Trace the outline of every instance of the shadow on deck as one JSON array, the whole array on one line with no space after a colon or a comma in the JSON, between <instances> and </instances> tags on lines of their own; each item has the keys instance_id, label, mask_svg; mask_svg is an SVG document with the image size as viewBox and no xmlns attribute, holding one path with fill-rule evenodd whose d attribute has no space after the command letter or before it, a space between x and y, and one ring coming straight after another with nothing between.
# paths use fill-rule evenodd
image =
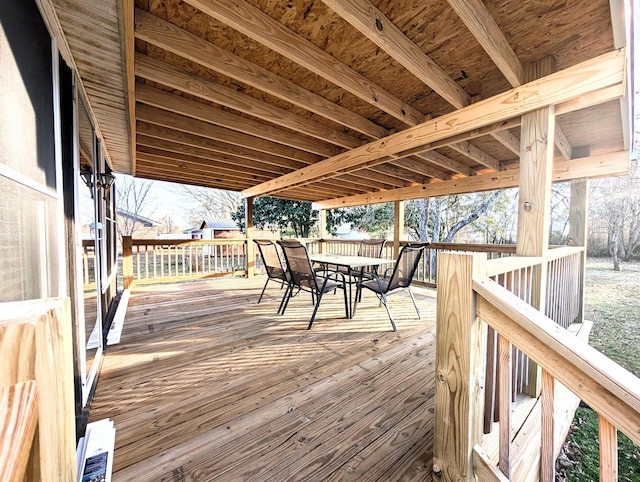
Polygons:
<instances>
[{"instance_id":1,"label":"shadow on deck","mask_svg":"<svg viewBox=\"0 0 640 482\"><path fill-rule=\"evenodd\" d=\"M121 343L108 349L91 412L91 419L113 418L117 428L114 481L268 480L343 481L431 480L433 434L435 338L435 291L415 288L414 292L423 317L418 321L410 299L402 294L390 297L390 306L399 330L393 333L385 311L370 292L365 294L354 319L345 320L341 294L324 298L312 330L305 330L312 310L308 292L293 299L284 317L275 314L282 293L275 285L268 289L261 305L256 304L264 278L252 280L230 279L138 289L131 297Z\"/></svg>"}]
</instances>

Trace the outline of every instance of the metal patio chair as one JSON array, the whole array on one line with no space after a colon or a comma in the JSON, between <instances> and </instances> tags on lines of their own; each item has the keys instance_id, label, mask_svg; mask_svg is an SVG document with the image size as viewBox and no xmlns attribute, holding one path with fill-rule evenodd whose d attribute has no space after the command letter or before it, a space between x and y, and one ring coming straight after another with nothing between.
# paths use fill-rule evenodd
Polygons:
<instances>
[{"instance_id":1,"label":"metal patio chair","mask_svg":"<svg viewBox=\"0 0 640 482\"><path fill-rule=\"evenodd\" d=\"M381 277L376 274L373 275L373 279L362 282L359 286L359 291L364 288L374 292L386 309L393 331L397 331L396 326L389 309L387 297L403 290L407 290L410 296L417 313L420 320L420 313L410 287L412 281L423 251L426 244L407 244L401 250L394 267L387 270L387 274L390 270L392 274L388 277ZM359 300L358 294L356 296L356 304Z\"/></svg>"},{"instance_id":2,"label":"metal patio chair","mask_svg":"<svg viewBox=\"0 0 640 482\"><path fill-rule=\"evenodd\" d=\"M260 304L267 286L270 281L275 281L281 284L281 288L290 284L290 275L287 270L280 257L277 246L273 241L263 240L254 240L257 246L264 266L267 274L267 278L258 301ZM279 312L282 306L282 302L284 301L284 294L278 311Z\"/></svg>"},{"instance_id":3,"label":"metal patio chair","mask_svg":"<svg viewBox=\"0 0 640 482\"><path fill-rule=\"evenodd\" d=\"M307 329L311 329L323 295L338 288L344 290L345 317L349 318L349 310L344 278L344 274L333 271L317 271L313 269L306 247L296 240L282 240L278 242L282 249L291 279L289 286L279 313L284 314L290 300L295 295L294 290L311 292L314 309L310 320ZM333 274L334 278L330 278Z\"/></svg>"}]
</instances>

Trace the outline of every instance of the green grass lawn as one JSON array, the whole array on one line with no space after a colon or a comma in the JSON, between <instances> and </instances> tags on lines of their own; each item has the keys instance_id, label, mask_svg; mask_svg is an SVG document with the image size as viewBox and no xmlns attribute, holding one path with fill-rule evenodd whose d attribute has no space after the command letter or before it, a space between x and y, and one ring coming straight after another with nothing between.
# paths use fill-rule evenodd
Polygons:
<instances>
[{"instance_id":1,"label":"green grass lawn","mask_svg":"<svg viewBox=\"0 0 640 482\"><path fill-rule=\"evenodd\" d=\"M611 261L607 259L589 259L587 265L585 319L593 320L594 324L590 339L591 345L624 367L640 378L640 262L623 263L620 272L613 271ZM570 482L599 481L598 415L587 407L580 407L576 413L568 440L577 450L575 465L560 473L558 479ZM619 482L640 482L640 448L619 432Z\"/></svg>"}]
</instances>

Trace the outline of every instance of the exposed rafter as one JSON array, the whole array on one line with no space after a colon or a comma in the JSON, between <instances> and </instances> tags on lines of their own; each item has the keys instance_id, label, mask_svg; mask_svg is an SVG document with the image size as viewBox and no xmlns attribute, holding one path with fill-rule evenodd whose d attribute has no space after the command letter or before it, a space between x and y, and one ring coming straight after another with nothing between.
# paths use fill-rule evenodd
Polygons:
<instances>
[{"instance_id":1,"label":"exposed rafter","mask_svg":"<svg viewBox=\"0 0 640 482\"><path fill-rule=\"evenodd\" d=\"M451 7L455 11L506 78L513 87L521 86L524 81L524 68L509 43L482 1L483 0L448 0ZM562 155L567 159L572 158L571 146L560 126L556 123L554 141ZM496 139L504 143L505 137ZM513 144L504 145L508 147Z\"/></svg>"},{"instance_id":2,"label":"exposed rafter","mask_svg":"<svg viewBox=\"0 0 640 482\"><path fill-rule=\"evenodd\" d=\"M519 169L514 169L499 172L480 175L464 179L465 183L458 180L445 181L387 191L328 200L313 203L316 209L329 209L387 202L399 200L417 199L447 195L517 187L519 180ZM557 182L586 177L599 177L621 175L627 174L629 170L629 151L620 151L619 152L575 160L564 160L554 163L553 170L553 182Z\"/></svg>"},{"instance_id":3,"label":"exposed rafter","mask_svg":"<svg viewBox=\"0 0 640 482\"><path fill-rule=\"evenodd\" d=\"M162 61L138 53L136 57L135 72L138 76L230 108L300 133L320 139L345 148L352 148L363 144L360 140L337 130L254 98L218 84Z\"/></svg>"},{"instance_id":4,"label":"exposed rafter","mask_svg":"<svg viewBox=\"0 0 640 482\"><path fill-rule=\"evenodd\" d=\"M136 9L136 37L182 57L256 88L357 131L375 138L384 137L387 133L386 129L345 108L338 105L290 81L239 57L211 43L141 9Z\"/></svg>"},{"instance_id":5,"label":"exposed rafter","mask_svg":"<svg viewBox=\"0 0 640 482\"><path fill-rule=\"evenodd\" d=\"M258 196L285 189L295 185L306 184L316 179L348 171L371 162L453 136L550 105L557 104L588 92L604 88L622 82L624 78L624 51L615 51L590 60L522 86L471 105L457 111L426 122L420 125L333 157L293 173L244 191L244 196Z\"/></svg>"},{"instance_id":6,"label":"exposed rafter","mask_svg":"<svg viewBox=\"0 0 640 482\"><path fill-rule=\"evenodd\" d=\"M303 66L309 70L409 125L415 125L424 121L424 115L400 99L369 80L321 49L243 0L185 0L189 4L239 31L245 35Z\"/></svg>"},{"instance_id":7,"label":"exposed rafter","mask_svg":"<svg viewBox=\"0 0 640 482\"><path fill-rule=\"evenodd\" d=\"M463 107L471 103L471 97L445 72L378 9L367 0L321 0L329 7L392 57L423 82L431 87L441 96L457 108Z\"/></svg>"}]
</instances>

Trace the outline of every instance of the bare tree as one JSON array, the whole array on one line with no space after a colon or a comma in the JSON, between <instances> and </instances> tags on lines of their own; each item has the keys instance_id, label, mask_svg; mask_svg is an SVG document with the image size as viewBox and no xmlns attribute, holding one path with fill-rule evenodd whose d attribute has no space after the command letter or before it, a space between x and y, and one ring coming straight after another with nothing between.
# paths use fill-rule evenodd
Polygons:
<instances>
[{"instance_id":1,"label":"bare tree","mask_svg":"<svg viewBox=\"0 0 640 482\"><path fill-rule=\"evenodd\" d=\"M607 227L609 252L612 258L615 272L620 270L620 261L629 259L640 244L640 177L637 166L637 161L633 161L629 176L609 178L593 181L592 186L591 216L595 220L603 220Z\"/></svg>"},{"instance_id":2,"label":"bare tree","mask_svg":"<svg viewBox=\"0 0 640 482\"><path fill-rule=\"evenodd\" d=\"M189 213L189 220L194 225L200 223L205 219L220 217L227 218L231 218L231 215L236 212L241 201L241 197L239 193L223 190L185 185L183 188L183 195L187 197L191 202L195 201L196 207L192 208Z\"/></svg>"},{"instance_id":3,"label":"bare tree","mask_svg":"<svg viewBox=\"0 0 640 482\"><path fill-rule=\"evenodd\" d=\"M126 211L127 215L122 215L118 216L118 231L121 236L132 236L137 227L141 224L139 217L151 217L155 211L155 197L151 194L152 182L147 180L143 180L130 176L118 175L116 187L116 205L119 210Z\"/></svg>"}]
</instances>

